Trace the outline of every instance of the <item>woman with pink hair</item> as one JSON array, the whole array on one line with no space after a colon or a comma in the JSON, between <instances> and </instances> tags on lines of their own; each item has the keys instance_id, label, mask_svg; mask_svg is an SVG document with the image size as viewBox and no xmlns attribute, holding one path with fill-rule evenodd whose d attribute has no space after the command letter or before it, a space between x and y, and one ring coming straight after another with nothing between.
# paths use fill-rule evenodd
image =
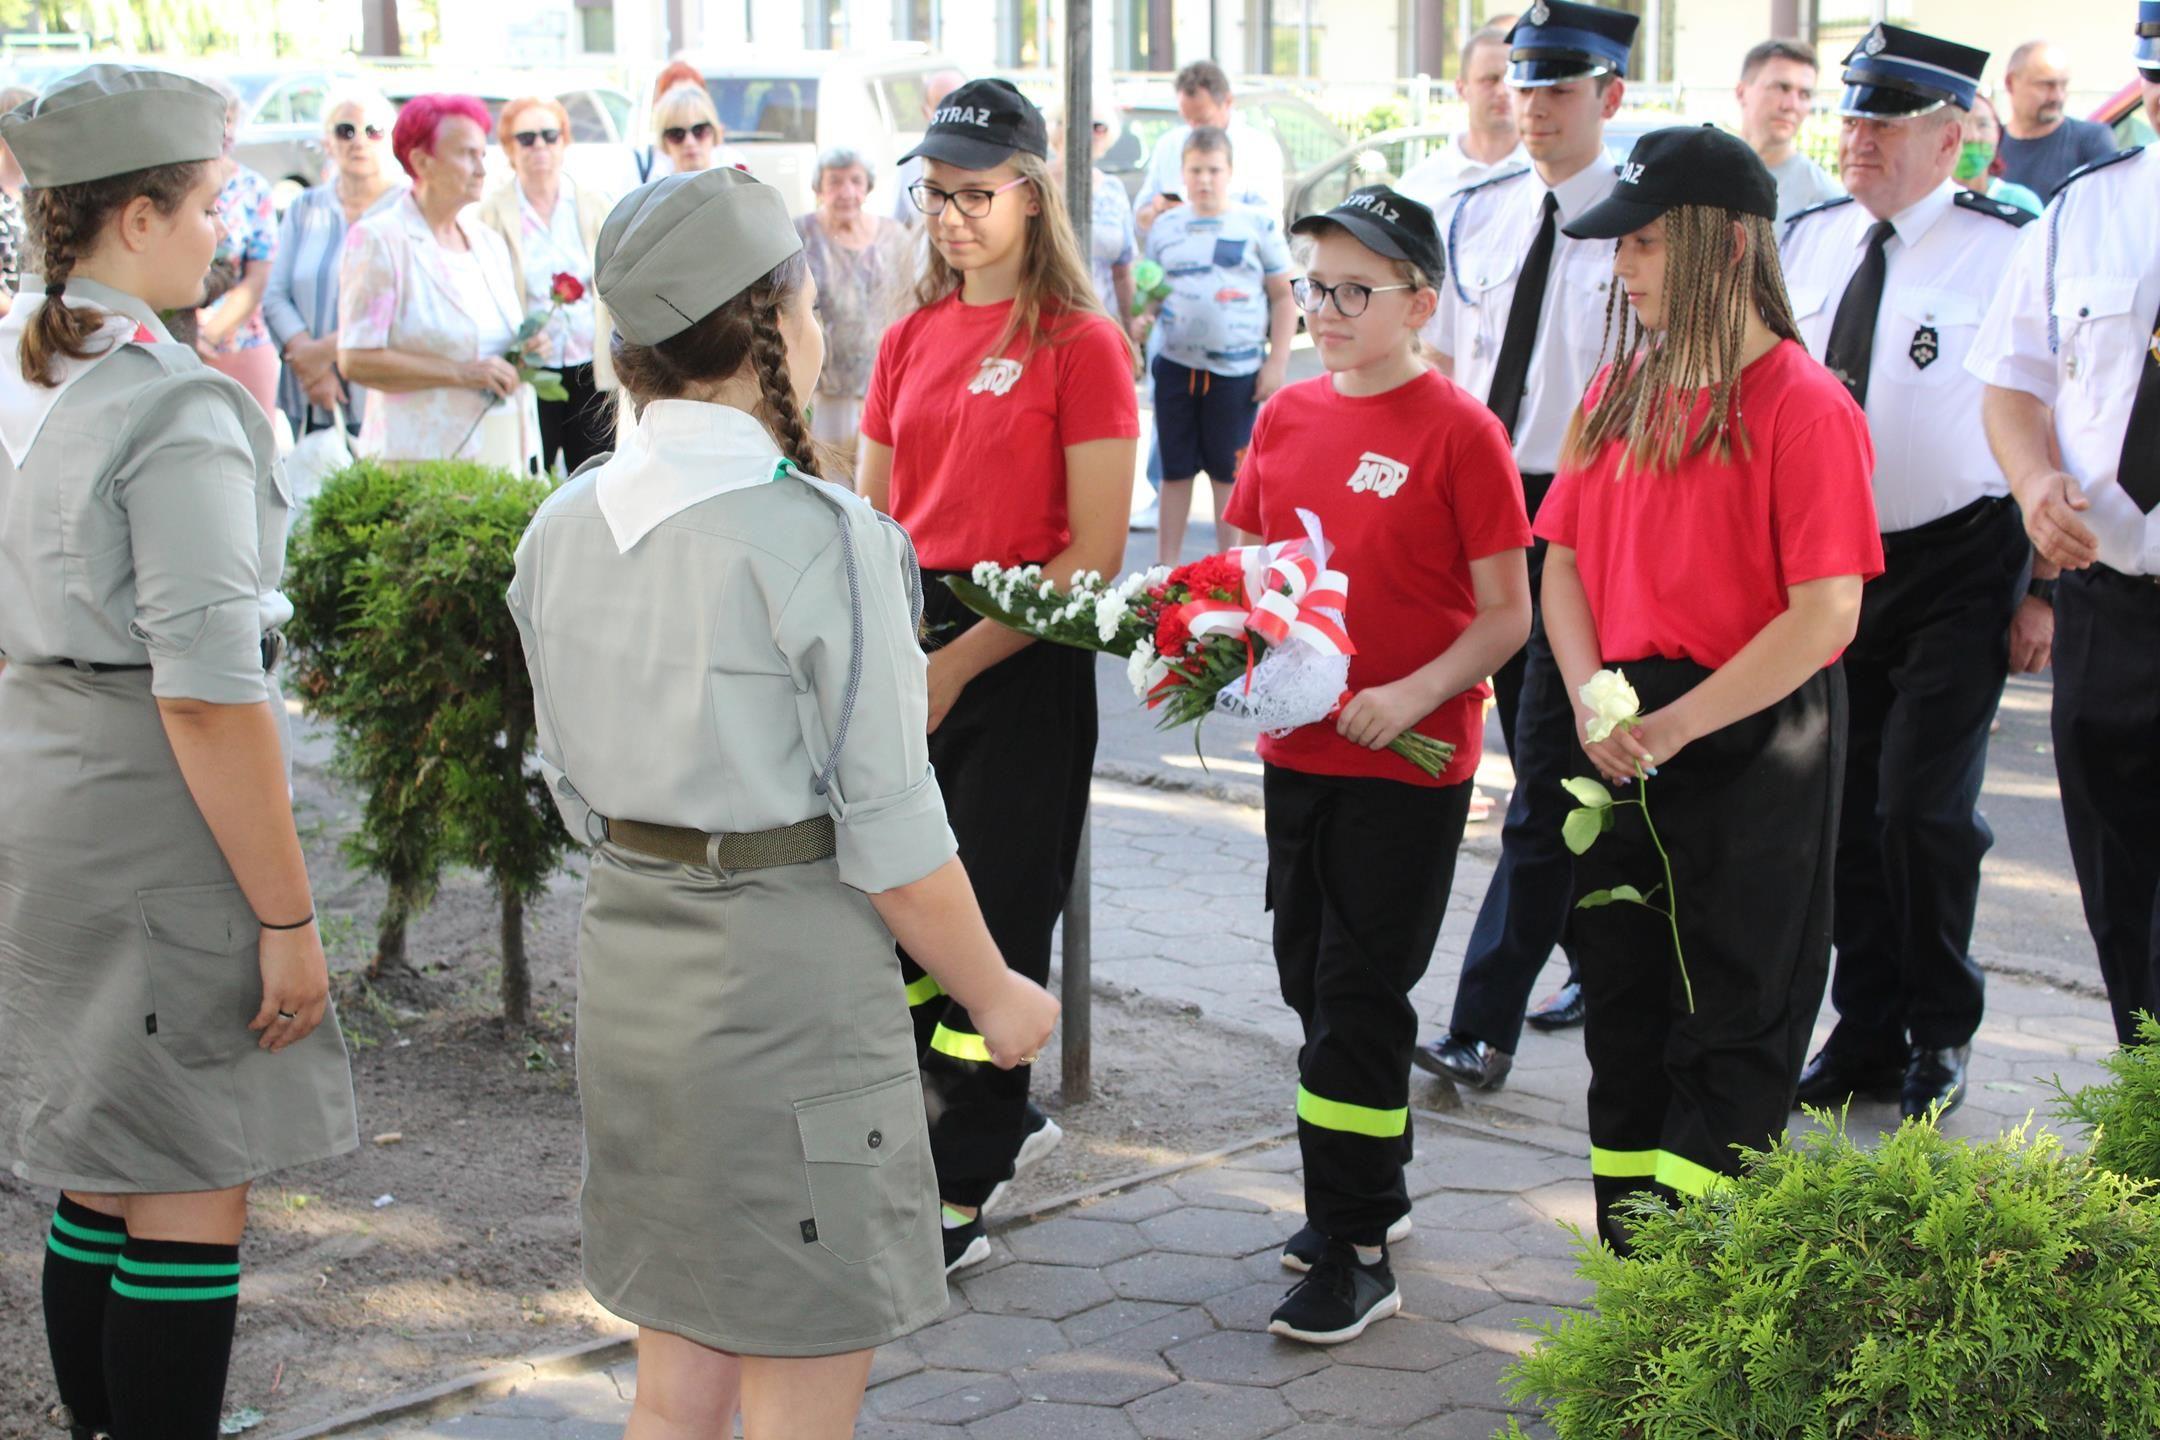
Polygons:
<instances>
[{"instance_id":1,"label":"woman with pink hair","mask_svg":"<svg viewBox=\"0 0 2160 1440\"><path fill-rule=\"evenodd\" d=\"M501 235L463 215L482 195L491 122L483 102L466 95L428 94L406 101L392 129L392 152L414 184L397 204L355 223L347 239L340 280L339 370L371 393L356 449L361 456L389 460L471 459L538 474L539 428L535 397L512 359L524 313L521 287Z\"/></svg>"}]
</instances>

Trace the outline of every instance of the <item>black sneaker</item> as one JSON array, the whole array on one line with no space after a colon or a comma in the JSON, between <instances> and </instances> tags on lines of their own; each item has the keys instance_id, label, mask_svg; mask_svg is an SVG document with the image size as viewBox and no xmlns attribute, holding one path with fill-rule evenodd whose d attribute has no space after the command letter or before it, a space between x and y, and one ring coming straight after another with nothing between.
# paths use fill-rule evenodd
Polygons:
<instances>
[{"instance_id":1,"label":"black sneaker","mask_svg":"<svg viewBox=\"0 0 2160 1440\"><path fill-rule=\"evenodd\" d=\"M1286 1242L1280 1258L1285 1269L1300 1273L1308 1272L1320 1260L1328 1245L1328 1237L1308 1223ZM1403 1241L1411 1235L1413 1228L1411 1215L1405 1214L1390 1225L1386 1233L1386 1240L1391 1245Z\"/></svg>"},{"instance_id":2,"label":"black sneaker","mask_svg":"<svg viewBox=\"0 0 2160 1440\"><path fill-rule=\"evenodd\" d=\"M942 1229L945 1261L945 1274L950 1275L957 1271L980 1263L990 1256L990 1248L985 1223L979 1214L961 1227L947 1226Z\"/></svg>"},{"instance_id":3,"label":"black sneaker","mask_svg":"<svg viewBox=\"0 0 2160 1440\"><path fill-rule=\"evenodd\" d=\"M1027 1120L1022 1142L1015 1158L1013 1178L997 1184L979 1209L985 1214L999 1205L1010 1186L1020 1175L1051 1153L1062 1140L1062 1129L1030 1101L1027 1106Z\"/></svg>"},{"instance_id":4,"label":"black sneaker","mask_svg":"<svg viewBox=\"0 0 2160 1440\"><path fill-rule=\"evenodd\" d=\"M1360 1264L1352 1246L1332 1240L1318 1263L1274 1311L1268 1328L1270 1333L1314 1344L1333 1345L1357 1338L1372 1322L1397 1314L1402 1301L1385 1254L1371 1265Z\"/></svg>"}]
</instances>

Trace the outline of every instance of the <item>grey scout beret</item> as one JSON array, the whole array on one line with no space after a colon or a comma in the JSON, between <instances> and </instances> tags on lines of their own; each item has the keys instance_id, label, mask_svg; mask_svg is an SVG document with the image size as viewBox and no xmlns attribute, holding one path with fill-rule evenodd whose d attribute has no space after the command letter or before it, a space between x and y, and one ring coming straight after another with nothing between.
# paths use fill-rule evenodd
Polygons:
<instances>
[{"instance_id":1,"label":"grey scout beret","mask_svg":"<svg viewBox=\"0 0 2160 1440\"><path fill-rule=\"evenodd\" d=\"M0 119L0 135L21 164L28 187L45 188L84 183L160 166L217 159L224 153L225 97L198 81L158 69L99 63L71 74Z\"/></svg>"},{"instance_id":2,"label":"grey scout beret","mask_svg":"<svg viewBox=\"0 0 2160 1440\"><path fill-rule=\"evenodd\" d=\"M598 236L595 259L596 288L622 338L633 344L654 345L686 330L803 248L781 192L732 167L705 171L667 176L630 192L612 210Z\"/></svg>"}]
</instances>

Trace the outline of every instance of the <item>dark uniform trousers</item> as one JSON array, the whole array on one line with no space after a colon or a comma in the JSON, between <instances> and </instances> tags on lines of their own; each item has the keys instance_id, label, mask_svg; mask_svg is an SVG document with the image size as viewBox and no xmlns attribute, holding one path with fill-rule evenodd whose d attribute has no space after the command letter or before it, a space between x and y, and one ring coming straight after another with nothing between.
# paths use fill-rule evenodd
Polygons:
<instances>
[{"instance_id":1,"label":"dark uniform trousers","mask_svg":"<svg viewBox=\"0 0 2160 1440\"><path fill-rule=\"evenodd\" d=\"M1302 1023L1297 1108L1308 1221L1326 1235L1352 1244L1380 1245L1388 1227L1411 1209L1402 1167L1410 1159L1409 1074L1419 1018L1408 996L1429 966L1445 912L1472 786L1425 787L1381 778L1314 775L1269 765L1264 780L1268 861L1267 892L1281 992Z\"/></svg>"},{"instance_id":2,"label":"dark uniform trousers","mask_svg":"<svg viewBox=\"0 0 2160 1440\"><path fill-rule=\"evenodd\" d=\"M1581 757L1572 706L1546 637L1538 599L1546 542L1537 539L1528 553L1533 609L1531 630L1525 647L1494 675L1495 703L1516 779L1503 824L1501 853L1469 939L1450 1019L1450 1030L1512 1054L1517 1049L1531 993L1554 948L1569 941L1574 863L1561 838L1561 823L1571 805L1559 783ZM1550 475L1525 475L1526 508L1533 519L1551 481Z\"/></svg>"},{"instance_id":3,"label":"dark uniform trousers","mask_svg":"<svg viewBox=\"0 0 2160 1440\"><path fill-rule=\"evenodd\" d=\"M2154 820L2160 808L2160 583L2099 566L2063 573L2057 589L2052 728L2068 841L2120 1041L2135 1040L2136 1011L2160 1011L2160 827Z\"/></svg>"},{"instance_id":4,"label":"dark uniform trousers","mask_svg":"<svg viewBox=\"0 0 2160 1440\"><path fill-rule=\"evenodd\" d=\"M1985 498L1927 525L1885 535L1886 573L1866 585L1857 637L1844 656L1851 720L1836 872L1836 964L1831 993L1839 1018L1829 1046L1863 1065L1903 1064L1910 1044L1940 1050L1970 1042L1984 1014L1984 976L1969 954L1984 856L1994 835L1976 809L1985 772L1989 731L2008 674L2010 625L2030 574L2030 546L2014 501Z\"/></svg>"},{"instance_id":5,"label":"dark uniform trousers","mask_svg":"<svg viewBox=\"0 0 2160 1440\"><path fill-rule=\"evenodd\" d=\"M1039 983L1047 981L1053 932L1070 889L1088 802L1098 730L1093 654L1038 642L974 678L930 737L929 752L959 849L990 933L1011 969ZM978 1206L1013 1170L1024 1132L1031 1066L998 1071L972 1019L902 950L901 958L922 1066L932 1149L943 1199L958 1206ZM924 616L933 646L960 633L978 620L935 576L926 574Z\"/></svg>"},{"instance_id":6,"label":"dark uniform trousers","mask_svg":"<svg viewBox=\"0 0 2160 1440\"><path fill-rule=\"evenodd\" d=\"M1783 1133L1829 970L1836 837L1847 721L1844 677L1835 665L1814 675L1784 701L1692 743L1653 778L1613 791L1621 802L1647 796L1649 817L1672 860L1673 890L1650 896L1658 904L1677 893L1680 932L1696 1008L1689 1014L1667 917L1625 902L1582 913L1573 931L1588 1008L1584 1045L1593 1070L1588 1094L1591 1164L1601 1234L1624 1253L1627 1241L1617 1202L1634 1191L1673 1197L1700 1195L1739 1169L1735 1143L1762 1149ZM1664 872L1639 806L1622 804L1611 827L1576 863L1582 893L1630 884L1648 896ZM1711 673L1689 662L1653 659L1622 664L1647 713L1663 708Z\"/></svg>"}]
</instances>

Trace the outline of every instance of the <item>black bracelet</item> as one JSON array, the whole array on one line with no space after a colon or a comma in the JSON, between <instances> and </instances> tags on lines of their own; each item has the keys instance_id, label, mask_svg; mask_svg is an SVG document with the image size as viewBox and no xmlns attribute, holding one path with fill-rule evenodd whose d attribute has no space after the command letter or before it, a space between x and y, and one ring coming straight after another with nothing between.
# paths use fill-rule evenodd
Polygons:
<instances>
[{"instance_id":1,"label":"black bracelet","mask_svg":"<svg viewBox=\"0 0 2160 1440\"><path fill-rule=\"evenodd\" d=\"M292 931L304 928L314 922L317 917L312 910L302 921L289 924L272 924L265 922L259 922L260 928L272 931Z\"/></svg>"}]
</instances>

